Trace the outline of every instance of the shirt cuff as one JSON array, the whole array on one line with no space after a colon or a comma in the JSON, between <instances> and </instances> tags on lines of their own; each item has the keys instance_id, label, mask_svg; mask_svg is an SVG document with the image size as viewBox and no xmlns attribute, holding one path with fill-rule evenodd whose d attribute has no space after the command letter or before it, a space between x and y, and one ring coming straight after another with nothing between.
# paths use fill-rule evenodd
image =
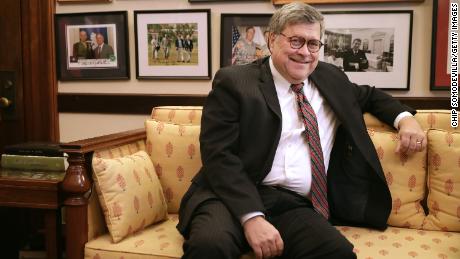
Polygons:
<instances>
[{"instance_id":1,"label":"shirt cuff","mask_svg":"<svg viewBox=\"0 0 460 259\"><path fill-rule=\"evenodd\" d=\"M405 111L401 113L395 118L393 126L397 129L399 130L399 124L400 120L406 117L413 116L410 112L406 111Z\"/></svg>"},{"instance_id":2,"label":"shirt cuff","mask_svg":"<svg viewBox=\"0 0 460 259\"><path fill-rule=\"evenodd\" d=\"M251 212L244 215L240 218L240 222L242 226L247 220L248 220L257 216L261 216L265 217L265 216L262 212L258 211L254 212Z\"/></svg>"}]
</instances>

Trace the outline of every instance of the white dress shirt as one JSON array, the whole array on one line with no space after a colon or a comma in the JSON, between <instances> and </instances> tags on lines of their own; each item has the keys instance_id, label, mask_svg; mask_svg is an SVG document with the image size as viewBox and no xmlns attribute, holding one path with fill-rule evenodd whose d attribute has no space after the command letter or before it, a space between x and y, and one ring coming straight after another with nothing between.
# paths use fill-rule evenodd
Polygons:
<instances>
[{"instance_id":1,"label":"white dress shirt","mask_svg":"<svg viewBox=\"0 0 460 259\"><path fill-rule=\"evenodd\" d=\"M298 111L298 106L295 93L290 88L291 83L287 81L281 75L275 68L270 58L270 65L277 94L280 105L282 117L282 126L281 137L275 155L271 171L269 173L262 182L262 184L282 187L286 189L291 190L303 196L309 196L311 185L311 162L309 146L304 135L301 133L305 131L305 126L300 118ZM308 78L304 83L303 92L315 112L318 122L318 126L325 167L327 172L331 152L334 141L338 123L337 117L331 108L320 94L316 86Z\"/></svg>"},{"instance_id":2,"label":"white dress shirt","mask_svg":"<svg viewBox=\"0 0 460 259\"><path fill-rule=\"evenodd\" d=\"M305 129L304 125L298 114L298 105L295 97L295 93L290 88L291 83L286 80L276 69L271 58L269 62L281 110L282 118L282 128L280 140L275 155L271 170L262 182L263 185L278 186L295 192L303 196L308 197L310 193L312 177L311 170L311 161L308 143L302 133ZM303 92L316 114L326 174L327 173L330 157L335 138L336 132L339 122L334 112L315 86L313 82L307 79L304 82ZM243 223L253 217L264 214L261 212L254 212L243 215L240 220ZM394 122L396 129L402 117L412 116L409 112L404 112L399 114Z\"/></svg>"}]
</instances>

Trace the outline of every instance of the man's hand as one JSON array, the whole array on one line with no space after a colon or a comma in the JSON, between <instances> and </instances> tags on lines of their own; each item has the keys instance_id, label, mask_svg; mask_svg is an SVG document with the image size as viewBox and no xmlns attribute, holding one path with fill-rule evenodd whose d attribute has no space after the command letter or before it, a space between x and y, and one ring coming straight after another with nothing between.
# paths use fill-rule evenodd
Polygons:
<instances>
[{"instance_id":1,"label":"man's hand","mask_svg":"<svg viewBox=\"0 0 460 259\"><path fill-rule=\"evenodd\" d=\"M243 225L245 235L248 242L255 254L257 259L266 258L270 258L282 255L284 244L282 239L277 229L267 221L261 216L257 216L246 221Z\"/></svg>"},{"instance_id":2,"label":"man's hand","mask_svg":"<svg viewBox=\"0 0 460 259\"><path fill-rule=\"evenodd\" d=\"M419 152L425 149L427 144L426 136L424 132L414 117L408 116L400 120L399 125L399 136L400 140L396 148L395 152L400 153L410 153Z\"/></svg>"}]
</instances>

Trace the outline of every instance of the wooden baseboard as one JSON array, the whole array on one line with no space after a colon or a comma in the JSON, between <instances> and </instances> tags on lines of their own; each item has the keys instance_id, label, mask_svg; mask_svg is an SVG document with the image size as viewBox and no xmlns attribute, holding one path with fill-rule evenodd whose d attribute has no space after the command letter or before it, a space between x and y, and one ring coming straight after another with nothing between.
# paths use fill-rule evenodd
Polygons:
<instances>
[{"instance_id":1,"label":"wooden baseboard","mask_svg":"<svg viewBox=\"0 0 460 259\"><path fill-rule=\"evenodd\" d=\"M150 114L152 107L159 106L179 105L190 106L201 106L205 104L206 95L131 95L79 94L64 94L62 93L58 95L58 110L62 113L91 113L114 114ZM448 97L397 97L401 102L416 109L451 109L450 102Z\"/></svg>"}]
</instances>

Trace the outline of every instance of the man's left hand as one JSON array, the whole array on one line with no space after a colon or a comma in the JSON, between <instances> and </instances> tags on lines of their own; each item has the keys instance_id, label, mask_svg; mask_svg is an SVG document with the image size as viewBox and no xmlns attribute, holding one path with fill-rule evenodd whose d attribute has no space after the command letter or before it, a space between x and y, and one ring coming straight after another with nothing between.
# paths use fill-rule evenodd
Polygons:
<instances>
[{"instance_id":1,"label":"man's left hand","mask_svg":"<svg viewBox=\"0 0 460 259\"><path fill-rule=\"evenodd\" d=\"M424 132L418 123L413 116L408 116L400 120L399 125L399 133L398 131L400 141L398 143L395 152L398 153L409 153L420 152L426 148L427 142L426 136Z\"/></svg>"}]
</instances>

